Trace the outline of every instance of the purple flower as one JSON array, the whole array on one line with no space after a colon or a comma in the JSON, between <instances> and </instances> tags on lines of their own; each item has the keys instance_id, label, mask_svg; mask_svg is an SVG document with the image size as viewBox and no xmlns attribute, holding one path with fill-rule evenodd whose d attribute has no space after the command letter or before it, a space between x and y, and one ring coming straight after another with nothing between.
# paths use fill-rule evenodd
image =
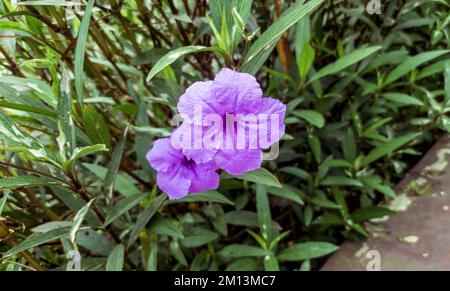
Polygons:
<instances>
[{"instance_id":1,"label":"purple flower","mask_svg":"<svg viewBox=\"0 0 450 291\"><path fill-rule=\"evenodd\" d=\"M161 190L168 194L170 199L179 199L191 193L195 193L217 188L219 184L219 176L216 171L217 167L211 162L198 164L184 155L182 151L174 148L171 144L171 138L155 140L153 148L147 153L147 159L150 164L157 172L157 184Z\"/></svg>"},{"instance_id":2,"label":"purple flower","mask_svg":"<svg viewBox=\"0 0 450 291\"><path fill-rule=\"evenodd\" d=\"M197 82L190 86L180 98L177 109L185 120L182 124L174 133L173 138L181 145L183 153L190 159L198 163L206 163L213 162L220 168L233 175L238 175L261 167L262 159L262 149L267 149L274 143L278 142L285 132L284 121L286 106L278 100L270 98L263 98L263 94L259 84L253 76L245 73L239 73L229 69L222 69L213 81Z\"/></svg>"},{"instance_id":3,"label":"purple flower","mask_svg":"<svg viewBox=\"0 0 450 291\"><path fill-rule=\"evenodd\" d=\"M284 121L286 106L279 101L271 98L263 98L260 86L254 77L245 73L240 73L227 69L222 69L213 81L198 82L189 87L179 100L178 109L184 121L174 132L171 138L160 139L155 142L153 147L147 155L148 162L157 172L157 182L160 189L168 194L170 199L179 199L189 194L217 188L219 184L219 176L216 171L220 168L233 175L238 175L261 167L263 150L278 142L285 132Z\"/></svg>"}]
</instances>

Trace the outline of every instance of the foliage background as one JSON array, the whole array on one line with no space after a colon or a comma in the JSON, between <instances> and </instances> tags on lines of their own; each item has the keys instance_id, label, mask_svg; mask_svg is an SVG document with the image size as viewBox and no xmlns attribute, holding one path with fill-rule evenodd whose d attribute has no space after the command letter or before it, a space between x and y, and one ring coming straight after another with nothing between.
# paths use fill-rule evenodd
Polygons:
<instances>
[{"instance_id":1,"label":"foliage background","mask_svg":"<svg viewBox=\"0 0 450 291\"><path fill-rule=\"evenodd\" d=\"M367 1L319 0L300 1L278 0L196 0L92 0L74 8L59 0L21 3L20 8L9 0L1 0L0 5L0 231L1 270L30 270L65 269L73 250L80 251L82 270L317 270L325 256L335 251L340 242L364 238L376 223L373 219L395 214L386 206L396 195L392 187L421 156L443 131L449 131L450 71L448 67L450 6L446 0L382 1L381 14L369 14L366 10ZM177 100L187 86L198 80L211 79L224 65L254 74L262 85L266 95L288 103L287 128L278 159L265 163L263 169L238 177L222 175L220 189L190 196L180 201L168 201L155 185L155 175L144 158L154 139L171 134L170 119L176 112Z\"/></svg>"}]
</instances>

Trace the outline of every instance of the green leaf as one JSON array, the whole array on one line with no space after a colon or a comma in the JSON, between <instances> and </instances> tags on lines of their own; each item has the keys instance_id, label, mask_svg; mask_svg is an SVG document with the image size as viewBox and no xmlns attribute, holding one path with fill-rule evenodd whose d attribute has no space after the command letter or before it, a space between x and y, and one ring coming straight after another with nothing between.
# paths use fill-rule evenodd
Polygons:
<instances>
[{"instance_id":1,"label":"green leaf","mask_svg":"<svg viewBox=\"0 0 450 291\"><path fill-rule=\"evenodd\" d=\"M260 168L246 173L242 175L236 176L236 178L243 180L248 181L267 186L277 187L278 188L282 188L282 186L276 177L269 172L269 171L264 168Z\"/></svg>"},{"instance_id":2,"label":"green leaf","mask_svg":"<svg viewBox=\"0 0 450 291\"><path fill-rule=\"evenodd\" d=\"M443 104L444 107L446 107L449 105L450 99L450 64L447 64L447 66L444 73L445 87L445 96Z\"/></svg>"},{"instance_id":3,"label":"green leaf","mask_svg":"<svg viewBox=\"0 0 450 291\"><path fill-rule=\"evenodd\" d=\"M72 227L70 231L70 237L71 243L75 245L76 235L82 224L92 204L95 200L95 198L91 200L88 203L80 209L74 218Z\"/></svg>"},{"instance_id":4,"label":"green leaf","mask_svg":"<svg viewBox=\"0 0 450 291\"><path fill-rule=\"evenodd\" d=\"M284 167L279 170L282 172L287 173L291 175L293 175L300 178L304 180L307 180L311 178L311 175L306 171L302 169L294 167Z\"/></svg>"},{"instance_id":5,"label":"green leaf","mask_svg":"<svg viewBox=\"0 0 450 291\"><path fill-rule=\"evenodd\" d=\"M116 246L108 257L106 265L106 271L122 271L123 269L125 253L125 249L124 245L120 244Z\"/></svg>"},{"instance_id":6,"label":"green leaf","mask_svg":"<svg viewBox=\"0 0 450 291\"><path fill-rule=\"evenodd\" d=\"M377 147L370 152L361 162L360 166L362 167L366 166L375 161L386 155L390 154L396 150L401 147L422 135L422 133L412 133L396 138L395 138L388 142Z\"/></svg>"},{"instance_id":7,"label":"green leaf","mask_svg":"<svg viewBox=\"0 0 450 291\"><path fill-rule=\"evenodd\" d=\"M300 268L299 267L299 271L307 271L305 272L311 271L310 260L305 260L302 264Z\"/></svg>"},{"instance_id":8,"label":"green leaf","mask_svg":"<svg viewBox=\"0 0 450 291\"><path fill-rule=\"evenodd\" d=\"M346 160L334 159L327 159L329 160L325 160L320 166L320 167L333 168L343 167L344 168L352 168L353 165L347 161Z\"/></svg>"},{"instance_id":9,"label":"green leaf","mask_svg":"<svg viewBox=\"0 0 450 291\"><path fill-rule=\"evenodd\" d=\"M78 101L82 106L83 102L83 89L84 67L85 55L86 47L86 43L89 31L90 21L93 8L95 0L89 0L79 29L75 51L75 63L74 67L75 81L75 85L77 96Z\"/></svg>"},{"instance_id":10,"label":"green leaf","mask_svg":"<svg viewBox=\"0 0 450 291\"><path fill-rule=\"evenodd\" d=\"M32 33L23 23L19 22L10 21L6 20L0 20L0 30L3 31L8 31L15 32L21 35L27 36L31 36L33 34Z\"/></svg>"},{"instance_id":11,"label":"green leaf","mask_svg":"<svg viewBox=\"0 0 450 291\"><path fill-rule=\"evenodd\" d=\"M81 2L62 0L35 0L31 1L21 1L20 5L26 6L28 5L32 6L36 5L45 6L79 6L84 4L79 3Z\"/></svg>"},{"instance_id":12,"label":"green leaf","mask_svg":"<svg viewBox=\"0 0 450 291\"><path fill-rule=\"evenodd\" d=\"M50 186L50 188L53 193L53 195L61 201L65 207L76 213L87 203L77 196L79 195L67 188L59 186ZM101 223L96 215L91 211L86 215L86 219L89 225L101 225Z\"/></svg>"},{"instance_id":13,"label":"green leaf","mask_svg":"<svg viewBox=\"0 0 450 291\"><path fill-rule=\"evenodd\" d=\"M235 11L237 11L243 27L245 28L245 26L251 13L251 11L253 0L234 0L232 6L236 8ZM231 30L232 34L232 43L233 47L236 47L242 37L242 33L241 33L240 29L234 29L234 28ZM233 14L234 18L235 19L236 19L236 15ZM236 27L238 25L235 20Z\"/></svg>"},{"instance_id":14,"label":"green leaf","mask_svg":"<svg viewBox=\"0 0 450 291\"><path fill-rule=\"evenodd\" d=\"M304 61L308 62L308 60L304 60L305 54L303 51L305 49L306 45L310 43L311 37L311 28L310 17L306 16L299 21L296 26L294 47L296 56L296 60L297 66L299 70L299 74L301 77L302 73L300 71L302 66L305 66Z\"/></svg>"},{"instance_id":15,"label":"green leaf","mask_svg":"<svg viewBox=\"0 0 450 291\"><path fill-rule=\"evenodd\" d=\"M369 72L386 65L390 65L397 64L405 60L407 56L408 53L406 49L403 48L398 50L385 53L382 53L375 57L367 66L363 71L362 74Z\"/></svg>"},{"instance_id":16,"label":"green leaf","mask_svg":"<svg viewBox=\"0 0 450 291\"><path fill-rule=\"evenodd\" d=\"M299 204L300 205L304 205L304 202L299 193L301 191L291 186L283 184L283 188L269 187L267 189L268 193L275 196L290 200Z\"/></svg>"},{"instance_id":17,"label":"green leaf","mask_svg":"<svg viewBox=\"0 0 450 291\"><path fill-rule=\"evenodd\" d=\"M373 122L367 125L368 126L364 128L363 135L365 136L369 136L374 133L374 131L386 124L392 120L392 117L386 117L388 118L383 118L376 120Z\"/></svg>"},{"instance_id":18,"label":"green leaf","mask_svg":"<svg viewBox=\"0 0 450 291\"><path fill-rule=\"evenodd\" d=\"M87 228L82 231L78 231L76 243L80 246L96 254L103 256L108 256L112 251L116 245L114 240L110 236L110 235L105 232L99 232L93 229Z\"/></svg>"},{"instance_id":19,"label":"green leaf","mask_svg":"<svg viewBox=\"0 0 450 291\"><path fill-rule=\"evenodd\" d=\"M321 160L322 150L320 141L318 137L314 135L309 135L308 138L308 143L313 153L315 159L318 164L320 164Z\"/></svg>"},{"instance_id":20,"label":"green leaf","mask_svg":"<svg viewBox=\"0 0 450 291\"><path fill-rule=\"evenodd\" d=\"M3 196L0 201L0 216L1 216L5 206L10 194L12 193L9 191L3 191Z\"/></svg>"},{"instance_id":21,"label":"green leaf","mask_svg":"<svg viewBox=\"0 0 450 291\"><path fill-rule=\"evenodd\" d=\"M103 116L94 109L87 108L83 110L83 120L84 126L86 133L93 144L104 144L109 150L111 147L111 140L110 131L106 122Z\"/></svg>"},{"instance_id":22,"label":"green leaf","mask_svg":"<svg viewBox=\"0 0 450 291\"><path fill-rule=\"evenodd\" d=\"M122 199L113 206L109 211L104 223L104 227L108 226L110 224L114 221L119 217L124 214L128 211L135 206L147 196L147 194L139 194L137 195L132 195L123 199Z\"/></svg>"},{"instance_id":23,"label":"green leaf","mask_svg":"<svg viewBox=\"0 0 450 291\"><path fill-rule=\"evenodd\" d=\"M182 47L171 51L162 57L153 67L146 78L146 82L148 82L157 74L177 60L183 56L194 53L209 51L217 51L217 49L209 47L201 46L185 46L187 47Z\"/></svg>"},{"instance_id":24,"label":"green leaf","mask_svg":"<svg viewBox=\"0 0 450 291\"><path fill-rule=\"evenodd\" d=\"M148 228L149 232L161 235L168 236L172 237L176 239L183 239L184 237L182 230L168 219L162 216L159 216L152 219Z\"/></svg>"},{"instance_id":25,"label":"green leaf","mask_svg":"<svg viewBox=\"0 0 450 291\"><path fill-rule=\"evenodd\" d=\"M130 196L143 193L138 189L135 185L136 181L125 173L118 175L114 185L114 189L124 196ZM105 179L108 169L104 167L95 164L83 163L83 166L93 173L98 177L103 180Z\"/></svg>"},{"instance_id":26,"label":"green leaf","mask_svg":"<svg viewBox=\"0 0 450 291\"><path fill-rule=\"evenodd\" d=\"M193 202L213 202L234 205L234 203L227 198L227 197L220 193L216 191L211 190L207 190L199 193L191 194L181 199L168 202L168 204L182 203Z\"/></svg>"},{"instance_id":27,"label":"green leaf","mask_svg":"<svg viewBox=\"0 0 450 291\"><path fill-rule=\"evenodd\" d=\"M58 117L57 122L59 131L59 135L57 138L58 146L59 144L60 155L63 161L72 156L74 150L76 146L76 141L75 126L72 117L72 107L70 85L71 78L68 71L65 69L63 69L62 76L60 83L59 90L59 98L57 106Z\"/></svg>"},{"instance_id":28,"label":"green leaf","mask_svg":"<svg viewBox=\"0 0 450 291\"><path fill-rule=\"evenodd\" d=\"M205 229L199 228L193 231L190 235L185 237L181 242L182 245L187 248L193 248L201 246L213 241L217 239L218 238L218 234L214 232Z\"/></svg>"},{"instance_id":29,"label":"green leaf","mask_svg":"<svg viewBox=\"0 0 450 291\"><path fill-rule=\"evenodd\" d=\"M382 218L386 216L391 216L397 213L393 211L386 208L374 206L370 207L367 207L358 209L351 214L350 217L354 222L363 222L372 219L378 218Z\"/></svg>"},{"instance_id":30,"label":"green leaf","mask_svg":"<svg viewBox=\"0 0 450 291\"><path fill-rule=\"evenodd\" d=\"M21 104L0 100L0 107L8 108L17 110L25 112L34 113L43 115L57 119L57 115L55 112L41 108L37 108L32 106Z\"/></svg>"},{"instance_id":31,"label":"green leaf","mask_svg":"<svg viewBox=\"0 0 450 291\"><path fill-rule=\"evenodd\" d=\"M139 216L132 230L131 229L130 237L128 242L128 246L131 246L137 239L140 233L146 226L159 209L163 204L167 197L165 194L161 194L147 206L147 207Z\"/></svg>"},{"instance_id":32,"label":"green leaf","mask_svg":"<svg viewBox=\"0 0 450 291\"><path fill-rule=\"evenodd\" d=\"M386 99L390 101L404 105L411 105L420 106L424 106L424 103L418 99L414 97L401 93L384 93L382 96Z\"/></svg>"},{"instance_id":33,"label":"green leaf","mask_svg":"<svg viewBox=\"0 0 450 291\"><path fill-rule=\"evenodd\" d=\"M220 256L226 259L238 258L245 257L261 257L266 255L267 251L259 247L241 244L232 244L225 247L220 251L218 253Z\"/></svg>"},{"instance_id":34,"label":"green leaf","mask_svg":"<svg viewBox=\"0 0 450 291\"><path fill-rule=\"evenodd\" d=\"M40 225L31 229L32 232L37 233L46 233L46 232L61 228L68 227L72 227L73 223L72 221L52 221Z\"/></svg>"},{"instance_id":35,"label":"green leaf","mask_svg":"<svg viewBox=\"0 0 450 291\"><path fill-rule=\"evenodd\" d=\"M170 244L170 251L173 256L180 264L184 266L188 266L188 264L185 256L182 250L178 241L177 240L173 240Z\"/></svg>"},{"instance_id":36,"label":"green leaf","mask_svg":"<svg viewBox=\"0 0 450 291\"><path fill-rule=\"evenodd\" d=\"M15 125L7 116L0 112L0 137L7 141L11 144L15 144L17 146L21 145L25 146L30 149L42 149L43 145L38 142L38 141L28 134L24 132Z\"/></svg>"},{"instance_id":37,"label":"green leaf","mask_svg":"<svg viewBox=\"0 0 450 291\"><path fill-rule=\"evenodd\" d=\"M318 196L311 199L310 198L310 202L316 205L327 208L334 209L341 209L341 206L330 200L329 201L326 197L322 197Z\"/></svg>"},{"instance_id":38,"label":"green leaf","mask_svg":"<svg viewBox=\"0 0 450 291\"><path fill-rule=\"evenodd\" d=\"M93 154L99 152L108 151L108 150L104 144L99 144L97 145L89 146L80 148L76 148L73 152L73 154L68 161L64 164L64 168L66 171L70 171L75 162L79 159L87 155Z\"/></svg>"},{"instance_id":39,"label":"green leaf","mask_svg":"<svg viewBox=\"0 0 450 291\"><path fill-rule=\"evenodd\" d=\"M150 246L149 255L147 261L147 270L150 271L157 271L158 257L158 241L156 236L154 235L153 234L152 239Z\"/></svg>"},{"instance_id":40,"label":"green leaf","mask_svg":"<svg viewBox=\"0 0 450 291\"><path fill-rule=\"evenodd\" d=\"M415 56L407 58L407 59L390 72L384 81L384 85L387 85L395 81L404 76L419 66L425 63L443 55L449 52L449 50L435 50L437 51L432 51L421 53Z\"/></svg>"},{"instance_id":41,"label":"green leaf","mask_svg":"<svg viewBox=\"0 0 450 291\"><path fill-rule=\"evenodd\" d=\"M385 195L390 198L395 198L396 194L394 190L388 185L382 183L381 179L375 176L369 176L365 177L361 177L360 179L363 183L366 189L370 191L377 190Z\"/></svg>"},{"instance_id":42,"label":"green leaf","mask_svg":"<svg viewBox=\"0 0 450 291\"><path fill-rule=\"evenodd\" d=\"M446 60L439 61L430 65L426 67L422 70L418 74L416 78L415 77L416 81L421 80L428 77L433 76L442 72L446 70L446 69L450 64L450 60L448 59L444 59Z\"/></svg>"},{"instance_id":43,"label":"green leaf","mask_svg":"<svg viewBox=\"0 0 450 291\"><path fill-rule=\"evenodd\" d=\"M53 108L56 108L57 104L57 99L53 92L52 88L46 83L42 81L37 79L27 78L23 78L12 76L2 76L0 79L0 83L9 84L16 86L20 88L26 88L33 91L40 99L48 104Z\"/></svg>"},{"instance_id":44,"label":"green leaf","mask_svg":"<svg viewBox=\"0 0 450 291\"><path fill-rule=\"evenodd\" d=\"M275 255L271 254L268 254L264 259L264 267L265 271L279 271L279 266L278 261Z\"/></svg>"},{"instance_id":45,"label":"green leaf","mask_svg":"<svg viewBox=\"0 0 450 291\"><path fill-rule=\"evenodd\" d=\"M256 271L260 270L260 266L259 261L257 258L248 257L246 258L238 259L229 264L226 268L225 271Z\"/></svg>"},{"instance_id":46,"label":"green leaf","mask_svg":"<svg viewBox=\"0 0 450 291\"><path fill-rule=\"evenodd\" d=\"M4 177L0 179L0 190L17 189L15 188L27 187L46 186L58 184L58 183L52 180L47 179L33 176L12 176L10 177Z\"/></svg>"},{"instance_id":47,"label":"green leaf","mask_svg":"<svg viewBox=\"0 0 450 291\"><path fill-rule=\"evenodd\" d=\"M66 226L65 228L61 228L57 229L44 233L40 233L30 236L26 239L14 247L8 250L2 257L5 258L13 256L21 252L43 244L63 238L69 236L71 228Z\"/></svg>"},{"instance_id":48,"label":"green leaf","mask_svg":"<svg viewBox=\"0 0 450 291\"><path fill-rule=\"evenodd\" d=\"M297 244L287 248L280 252L278 256L278 260L289 261L298 261L316 258L324 256L334 252L338 249L338 246L330 243L324 242L309 242Z\"/></svg>"},{"instance_id":49,"label":"green leaf","mask_svg":"<svg viewBox=\"0 0 450 291\"><path fill-rule=\"evenodd\" d=\"M296 110L291 113L294 115L305 120L312 125L321 128L325 125L325 120L322 114L316 111L310 110Z\"/></svg>"},{"instance_id":50,"label":"green leaf","mask_svg":"<svg viewBox=\"0 0 450 291\"><path fill-rule=\"evenodd\" d=\"M366 59L366 58L382 48L381 46L371 46L373 47L362 48L355 50L348 54L340 58L336 61L326 66L314 74L308 82L310 83L314 81L329 75L337 73L352 65L357 63L362 60Z\"/></svg>"},{"instance_id":51,"label":"green leaf","mask_svg":"<svg viewBox=\"0 0 450 291\"><path fill-rule=\"evenodd\" d=\"M269 200L266 189L261 185L256 185L256 205L258 220L260 228L261 233L264 239L269 242L272 241L274 235L272 227L272 222L271 211L269 203Z\"/></svg>"},{"instance_id":52,"label":"green leaf","mask_svg":"<svg viewBox=\"0 0 450 291\"><path fill-rule=\"evenodd\" d=\"M323 0L312 0L305 4L301 3L294 4L281 15L280 18L265 31L250 48L246 57L243 63L242 69L243 71L254 75L265 61L268 57L278 41L285 31L286 31L304 17L311 13L322 4Z\"/></svg>"},{"instance_id":53,"label":"green leaf","mask_svg":"<svg viewBox=\"0 0 450 291\"><path fill-rule=\"evenodd\" d=\"M344 136L341 143L341 147L343 152L343 154L346 160L352 163L356 159L357 153L357 146L354 134L352 129L348 128L345 135Z\"/></svg>"},{"instance_id":54,"label":"green leaf","mask_svg":"<svg viewBox=\"0 0 450 291\"><path fill-rule=\"evenodd\" d=\"M231 28L227 30L231 32L232 20L231 16L232 4L233 0L210 0L208 3L211 16L214 28L219 30L223 27ZM229 34L225 36L229 38Z\"/></svg>"},{"instance_id":55,"label":"green leaf","mask_svg":"<svg viewBox=\"0 0 450 291\"><path fill-rule=\"evenodd\" d=\"M304 80L309 72L313 64L315 57L315 51L307 42L301 52L300 59L301 59L300 64L299 71L300 77Z\"/></svg>"},{"instance_id":56,"label":"green leaf","mask_svg":"<svg viewBox=\"0 0 450 291\"><path fill-rule=\"evenodd\" d=\"M226 213L225 216L225 220L228 224L246 226L257 226L258 224L258 218L256 213L250 211L243 210L239 211L231 211Z\"/></svg>"},{"instance_id":57,"label":"green leaf","mask_svg":"<svg viewBox=\"0 0 450 291\"><path fill-rule=\"evenodd\" d=\"M313 223L314 224L328 226L338 225L342 225L345 223L344 222L340 215L339 217L338 215L331 212L326 212L315 220Z\"/></svg>"},{"instance_id":58,"label":"green leaf","mask_svg":"<svg viewBox=\"0 0 450 291\"><path fill-rule=\"evenodd\" d=\"M127 126L123 134L120 138L112 155L111 161L109 165L107 174L106 174L104 182L104 188L107 192L107 197L112 197L114 189L115 182L118 174L121 163L124 150L125 150L127 134L128 134L129 126Z\"/></svg>"},{"instance_id":59,"label":"green leaf","mask_svg":"<svg viewBox=\"0 0 450 291\"><path fill-rule=\"evenodd\" d=\"M323 179L320 183L321 185L328 186L349 186L362 187L363 185L361 182L355 179L350 178L341 176L330 176Z\"/></svg>"}]
</instances>

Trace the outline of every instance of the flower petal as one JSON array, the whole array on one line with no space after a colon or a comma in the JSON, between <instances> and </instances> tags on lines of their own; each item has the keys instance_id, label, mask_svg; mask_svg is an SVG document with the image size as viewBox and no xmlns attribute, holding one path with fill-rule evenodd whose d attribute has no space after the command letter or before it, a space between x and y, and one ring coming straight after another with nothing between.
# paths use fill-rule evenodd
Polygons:
<instances>
[{"instance_id":1,"label":"flower petal","mask_svg":"<svg viewBox=\"0 0 450 291\"><path fill-rule=\"evenodd\" d=\"M173 172L174 171L166 172L157 172L157 183L160 189L168 195L171 200L177 199L181 199L189 194L189 189L191 185L191 179L185 176L185 172L183 168L179 168L177 171Z\"/></svg>"},{"instance_id":2,"label":"flower petal","mask_svg":"<svg viewBox=\"0 0 450 291\"><path fill-rule=\"evenodd\" d=\"M244 150L221 150L217 153L215 157L215 161L217 165L228 173L232 175L240 175L253 170L260 168L262 163L262 150L258 149L254 149L250 150L242 149Z\"/></svg>"},{"instance_id":3,"label":"flower petal","mask_svg":"<svg viewBox=\"0 0 450 291\"><path fill-rule=\"evenodd\" d=\"M286 105L276 99L270 98L258 98L256 99L250 100L244 108L243 112L248 115L253 114L259 117L258 120L258 128L263 136L259 134L258 141L261 148L267 148L274 143L279 141L285 132L285 126L284 121L285 119Z\"/></svg>"},{"instance_id":4,"label":"flower petal","mask_svg":"<svg viewBox=\"0 0 450 291\"><path fill-rule=\"evenodd\" d=\"M177 148L180 148L187 158L193 160L197 163L205 163L211 161L221 146L219 145L216 146L207 139L207 137L211 136L211 128L193 124L188 122L183 122L174 132L172 135L173 143L177 145ZM221 136L221 131L216 133Z\"/></svg>"},{"instance_id":5,"label":"flower petal","mask_svg":"<svg viewBox=\"0 0 450 291\"><path fill-rule=\"evenodd\" d=\"M202 125L193 117L197 117L201 122L202 116L199 117L194 115L199 115L197 111L201 110L201 114L204 116L208 114L222 114L221 104L216 101L212 96L211 92L213 81L207 81L205 82L197 82L190 86L186 91L180 98L178 103L177 108L180 114L185 115L194 123Z\"/></svg>"},{"instance_id":6,"label":"flower petal","mask_svg":"<svg viewBox=\"0 0 450 291\"><path fill-rule=\"evenodd\" d=\"M181 150L177 150L172 147L170 138L165 138L163 139L159 139L155 141L153 147L147 154L147 159L149 163L155 170L160 171L167 171L170 169L173 171L177 170L180 166L184 156Z\"/></svg>"},{"instance_id":7,"label":"flower petal","mask_svg":"<svg viewBox=\"0 0 450 291\"><path fill-rule=\"evenodd\" d=\"M191 185L188 193L196 193L201 192L207 190L213 190L218 188L220 179L219 174L210 168L209 166L197 165L193 170L193 176L191 181Z\"/></svg>"},{"instance_id":8,"label":"flower petal","mask_svg":"<svg viewBox=\"0 0 450 291\"><path fill-rule=\"evenodd\" d=\"M212 95L223 107L224 113L238 113L249 99L262 97L262 91L259 84L256 79L256 78L249 74L245 73L239 73L224 67L217 75L213 82L212 89Z\"/></svg>"}]
</instances>

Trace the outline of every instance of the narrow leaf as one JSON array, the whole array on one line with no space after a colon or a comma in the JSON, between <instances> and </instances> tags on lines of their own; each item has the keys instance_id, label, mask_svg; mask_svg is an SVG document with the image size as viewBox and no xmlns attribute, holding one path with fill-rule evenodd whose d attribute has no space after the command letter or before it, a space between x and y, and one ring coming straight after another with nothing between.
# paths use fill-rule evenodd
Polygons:
<instances>
[{"instance_id":1,"label":"narrow leaf","mask_svg":"<svg viewBox=\"0 0 450 291\"><path fill-rule=\"evenodd\" d=\"M394 102L399 104L406 105L422 106L425 104L423 102L416 98L402 93L384 93L382 96L387 100Z\"/></svg>"},{"instance_id":2,"label":"narrow leaf","mask_svg":"<svg viewBox=\"0 0 450 291\"><path fill-rule=\"evenodd\" d=\"M86 43L88 35L92 11L95 1L96 0L89 0L79 29L75 51L75 66L74 70L75 78L75 85L77 96L78 101L82 106L83 102L83 93L84 63L85 59Z\"/></svg>"},{"instance_id":3,"label":"narrow leaf","mask_svg":"<svg viewBox=\"0 0 450 291\"><path fill-rule=\"evenodd\" d=\"M88 155L100 152L107 151L107 150L104 144L99 144L97 145L84 147L80 148L76 148L73 153L73 155L64 165L65 170L68 171L72 168L73 164L79 159L87 155Z\"/></svg>"},{"instance_id":4,"label":"narrow leaf","mask_svg":"<svg viewBox=\"0 0 450 291\"><path fill-rule=\"evenodd\" d=\"M305 120L312 125L321 128L325 125L325 120L322 114L316 111L310 110L296 110L292 112L292 114Z\"/></svg>"},{"instance_id":5,"label":"narrow leaf","mask_svg":"<svg viewBox=\"0 0 450 291\"><path fill-rule=\"evenodd\" d=\"M3 191L3 196L0 201L0 216L1 216L7 201L9 196L12 193L9 191Z\"/></svg>"},{"instance_id":6,"label":"narrow leaf","mask_svg":"<svg viewBox=\"0 0 450 291\"><path fill-rule=\"evenodd\" d=\"M213 51L217 49L203 46L185 46L187 47L182 47L171 51L162 57L153 67L146 78L146 82L149 82L153 77L164 69L171 64L183 56L189 54L208 51Z\"/></svg>"},{"instance_id":7,"label":"narrow leaf","mask_svg":"<svg viewBox=\"0 0 450 291\"><path fill-rule=\"evenodd\" d=\"M190 195L187 196L181 199L177 200L170 201L169 204L177 203L196 202L213 202L234 205L234 203L227 198L227 197L220 193L216 191L210 190Z\"/></svg>"},{"instance_id":8,"label":"narrow leaf","mask_svg":"<svg viewBox=\"0 0 450 291\"><path fill-rule=\"evenodd\" d=\"M293 5L281 15L279 19L266 30L250 48L244 61L242 69L246 72L251 74L255 74L268 57L276 44L285 31L286 31L304 17L311 13L321 5L324 0L312 0L305 4L299 3ZM253 66L254 62L258 64L258 66Z\"/></svg>"},{"instance_id":9,"label":"narrow leaf","mask_svg":"<svg viewBox=\"0 0 450 291\"><path fill-rule=\"evenodd\" d=\"M417 138L422 135L420 134L422 133L410 133L412 134L405 135L394 139L384 144L377 147L368 154L362 161L360 165L363 167L366 166L382 157L387 155L393 152L404 145Z\"/></svg>"},{"instance_id":10,"label":"narrow leaf","mask_svg":"<svg viewBox=\"0 0 450 291\"><path fill-rule=\"evenodd\" d=\"M114 221L119 217L124 214L128 211L135 206L147 196L146 194L143 194L139 195L133 195L125 198L121 200L111 208L108 212L108 214L105 220L104 227L108 226L110 224Z\"/></svg>"},{"instance_id":11,"label":"narrow leaf","mask_svg":"<svg viewBox=\"0 0 450 291\"><path fill-rule=\"evenodd\" d=\"M95 200L95 198L91 200L88 203L80 209L74 218L72 227L70 231L70 239L73 245L74 244L75 244L76 235L81 226L81 225L85 218L92 204Z\"/></svg>"},{"instance_id":12,"label":"narrow leaf","mask_svg":"<svg viewBox=\"0 0 450 291\"><path fill-rule=\"evenodd\" d=\"M222 257L223 257L227 259L233 258L250 257L261 257L266 255L267 253L265 250L259 247L241 244L232 244L223 248L218 254Z\"/></svg>"},{"instance_id":13,"label":"narrow leaf","mask_svg":"<svg viewBox=\"0 0 450 291\"><path fill-rule=\"evenodd\" d=\"M65 228L61 228L50 231L45 233L41 233L34 235L30 236L25 240L14 247L8 250L3 256L3 258L10 257L17 254L21 252L37 246L69 236L71 228L67 227Z\"/></svg>"},{"instance_id":14,"label":"narrow leaf","mask_svg":"<svg viewBox=\"0 0 450 291\"><path fill-rule=\"evenodd\" d=\"M306 243L302 243L294 245L283 250L278 256L278 260L291 261L298 261L316 258L324 256L334 252L339 248L335 245L330 243L322 242L308 242Z\"/></svg>"},{"instance_id":15,"label":"narrow leaf","mask_svg":"<svg viewBox=\"0 0 450 291\"><path fill-rule=\"evenodd\" d=\"M114 186L119 170L122 158L126 143L126 139L129 128L129 126L127 126L116 147L112 155L111 161L109 165L107 175L106 173L104 184L104 188L107 191L108 197L112 197Z\"/></svg>"},{"instance_id":16,"label":"narrow leaf","mask_svg":"<svg viewBox=\"0 0 450 291\"><path fill-rule=\"evenodd\" d=\"M141 232L156 213L158 210L162 205L166 199L167 198L165 194L161 194L163 195L160 195L152 202L149 205L139 216L136 223L133 228L130 234L129 243L128 241L128 246L131 246L136 240Z\"/></svg>"},{"instance_id":17,"label":"narrow leaf","mask_svg":"<svg viewBox=\"0 0 450 291\"><path fill-rule=\"evenodd\" d=\"M33 176L13 176L11 177L4 177L0 179L0 190L17 189L15 188L27 187L46 186L58 184L55 181L44 178L37 177Z\"/></svg>"},{"instance_id":18,"label":"narrow leaf","mask_svg":"<svg viewBox=\"0 0 450 291\"><path fill-rule=\"evenodd\" d=\"M328 75L334 74L339 72L354 64L358 63L359 61L363 60L369 56L382 48L381 46L372 46L374 47L361 48L354 51L338 59L337 61L326 66L313 75L313 77L308 82L312 82Z\"/></svg>"},{"instance_id":19,"label":"narrow leaf","mask_svg":"<svg viewBox=\"0 0 450 291\"><path fill-rule=\"evenodd\" d=\"M72 155L74 150L76 146L76 142L75 127L72 117L72 104L70 86L71 77L66 69L63 69L62 78L60 82L59 93L59 98L57 106L58 117L57 124L58 122L59 135L57 139L58 145L59 145L60 155L64 161Z\"/></svg>"},{"instance_id":20,"label":"narrow leaf","mask_svg":"<svg viewBox=\"0 0 450 291\"><path fill-rule=\"evenodd\" d=\"M118 244L113 250L109 256L107 260L106 267L106 271L122 271L123 269L125 253L125 248L122 244Z\"/></svg>"},{"instance_id":21,"label":"narrow leaf","mask_svg":"<svg viewBox=\"0 0 450 291\"><path fill-rule=\"evenodd\" d=\"M384 85L387 85L395 81L404 76L419 66L429 61L449 52L448 50L435 50L437 51L432 51L421 53L415 56L408 58L389 73L384 82Z\"/></svg>"},{"instance_id":22,"label":"narrow leaf","mask_svg":"<svg viewBox=\"0 0 450 291\"><path fill-rule=\"evenodd\" d=\"M282 186L276 177L267 170L265 168L261 168L256 170L251 171L239 176L236 176L236 178L248 181L267 186L277 187L278 188L282 188Z\"/></svg>"}]
</instances>

